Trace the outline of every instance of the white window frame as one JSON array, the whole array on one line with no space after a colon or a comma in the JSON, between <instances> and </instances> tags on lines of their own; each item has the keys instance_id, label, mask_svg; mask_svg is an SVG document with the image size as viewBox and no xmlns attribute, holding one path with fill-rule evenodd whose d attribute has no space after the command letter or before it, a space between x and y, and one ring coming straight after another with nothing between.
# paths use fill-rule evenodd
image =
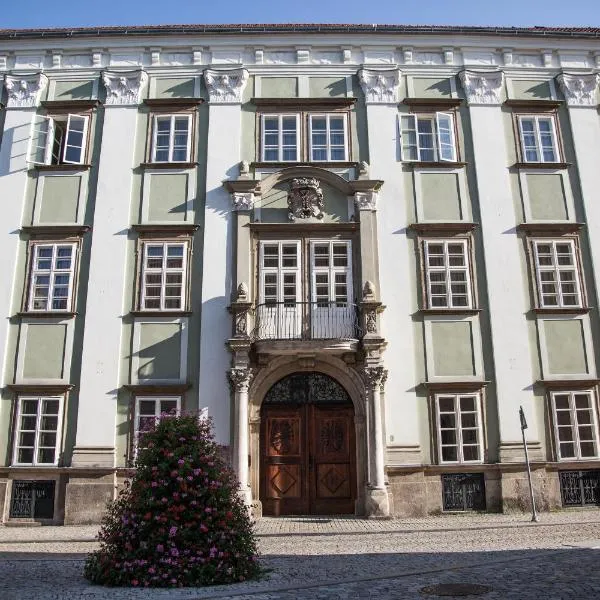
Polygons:
<instances>
[{"instance_id":1,"label":"white window frame","mask_svg":"<svg viewBox=\"0 0 600 600\"><path fill-rule=\"evenodd\" d=\"M435 112L433 113L409 113L400 115L401 143L401 157L404 162L448 162L452 163L457 161L457 142L455 128L455 117L453 112ZM432 122L432 133L433 143L432 148L422 148L419 141L418 122L421 120L426 120ZM451 156L447 156L443 150L447 144L443 144L442 140L440 123L442 119L450 119L450 125L449 130L451 141ZM421 156L422 150L432 150L434 154L433 160L426 160ZM415 131L415 144L408 144L404 141L410 131ZM416 152L416 158L411 158L408 154L408 148L415 148ZM403 125L406 119L412 121L412 128L407 128Z\"/></svg>"},{"instance_id":2,"label":"white window frame","mask_svg":"<svg viewBox=\"0 0 600 600\"><path fill-rule=\"evenodd\" d=\"M348 117L346 113L308 113L308 118L309 158L309 162L344 162L348 160ZM327 156L325 160L313 158L313 118L326 118L326 127L325 131L326 139L326 152ZM343 122L344 148L344 157L341 159L331 159L331 125L330 127L331 118L341 118Z\"/></svg>"},{"instance_id":3,"label":"white window frame","mask_svg":"<svg viewBox=\"0 0 600 600\"><path fill-rule=\"evenodd\" d=\"M540 308L548 308L552 309L567 308L582 308L584 304L583 293L581 278L582 276L578 250L578 245L574 238L534 238L530 240L531 244L533 262L537 291L537 303ZM572 271L574 274L574 281L578 302L575 304L564 304L563 294L560 276L562 271ZM556 292L553 296L557 298L557 304L546 304L544 297L550 295L542 293L542 273L549 273L553 273ZM558 257L556 248L557 244L561 244L570 245L571 251L572 265L561 267L558 263ZM539 259L538 246L542 244L551 246L553 266L539 265Z\"/></svg>"},{"instance_id":4,"label":"white window frame","mask_svg":"<svg viewBox=\"0 0 600 600\"><path fill-rule=\"evenodd\" d=\"M260 280L259 293L259 302L262 304L266 302L265 295L265 275L277 273L277 303L284 303L284 275L288 273L294 273L296 277L296 297L295 302L298 303L302 301L301 289L302 291L301 270L302 259L301 252L301 244L300 240L260 240L259 261ZM278 267L264 267L264 250L266 246L278 246ZM283 266L283 246L296 246L296 267L289 267Z\"/></svg>"},{"instance_id":5,"label":"white window frame","mask_svg":"<svg viewBox=\"0 0 600 600\"><path fill-rule=\"evenodd\" d=\"M556 118L556 114L523 114L517 116L517 121L519 140L522 162L527 163L555 163L560 162L559 142L557 133ZM539 125L540 119L551 121L552 147L554 154L554 160L549 161L544 158ZM534 124L534 131L536 146L535 148L538 156L538 160L529 160L527 159L522 122L525 120L532 120Z\"/></svg>"},{"instance_id":6,"label":"white window frame","mask_svg":"<svg viewBox=\"0 0 600 600\"><path fill-rule=\"evenodd\" d=\"M559 461L588 460L592 460L600 458L597 408L596 403L596 395L595 391L591 389L585 390L563 390L551 392L551 406L553 418L553 422L554 436L556 448L556 456ZM574 399L574 395L587 395L589 399L589 403L591 414L591 424L579 424L577 418L577 412ZM594 456L581 456L581 445L579 427L588 425L592 427L594 440L584 440L585 442L592 441L595 447L595 452ZM563 427L571 428L572 436L572 442L565 442L573 444L575 451L575 456L563 457L561 453L559 434L559 429ZM568 412L565 410L558 411L556 407L556 396L568 396L569 400L569 406L570 424L567 426L559 426L557 412Z\"/></svg>"},{"instance_id":7,"label":"white window frame","mask_svg":"<svg viewBox=\"0 0 600 600\"><path fill-rule=\"evenodd\" d=\"M140 276L140 294L139 307L140 311L153 312L153 311L168 312L179 312L187 310L188 286L188 264L189 244L189 240L154 240L148 239L142 241L141 263ZM165 306L167 298L166 293L166 289L167 285L166 281L169 273L182 273L181 292L181 306L177 308L171 308ZM154 307L146 308L147 291L146 276L147 273L161 274L161 283L160 287L161 291L159 298L160 304L159 308ZM169 246L183 246L182 267L177 269L171 268L167 268L167 254ZM150 268L147 267L148 251L149 246L162 246L163 250L163 265L160 269ZM149 297L155 299L157 297Z\"/></svg>"},{"instance_id":8,"label":"white window frame","mask_svg":"<svg viewBox=\"0 0 600 600\"><path fill-rule=\"evenodd\" d=\"M481 393L477 392L474 393L438 393L434 395L435 406L438 459L440 464L479 464L484 462L484 444ZM477 444L467 444L470 446L477 446L480 457L476 460L465 460L463 452L463 428L461 422L461 416L463 413L460 408L460 398L474 398L475 409L474 413L465 410L466 414L476 414L476 427L467 429L474 429L477 434ZM454 411L455 425L454 429L456 438L456 444L448 445L442 445L442 438L441 415L439 398L452 398L454 403ZM448 461L443 459L442 447L456 445L457 451L457 460L453 461ZM445 411L444 414L450 414Z\"/></svg>"},{"instance_id":9,"label":"white window frame","mask_svg":"<svg viewBox=\"0 0 600 600\"><path fill-rule=\"evenodd\" d=\"M64 396L19 396L17 399L17 407L16 422L14 430L15 437L14 438L12 464L14 466L36 466L34 467L46 466L50 467L58 465L60 453L62 446L62 426L64 406ZM42 411L43 400L56 400L60 403L57 416L57 428L55 432L56 436L56 443L54 449L54 459L52 463L48 462L38 462L38 458L40 435L42 433L40 426ZM22 463L18 462L18 448L30 446L19 446L20 433L23 431L21 427L22 405L25 400L34 400L38 402L36 417L36 422L35 437L33 451L33 461L30 463ZM24 430L30 433L31 430Z\"/></svg>"},{"instance_id":10,"label":"white window frame","mask_svg":"<svg viewBox=\"0 0 600 600\"><path fill-rule=\"evenodd\" d=\"M72 311L73 307L74 296L73 292L78 256L77 257L78 245L76 242L47 242L39 241L31 244L30 249L29 289L27 307L28 312L68 312ZM53 293L55 286L55 275L60 275L69 274L68 296L66 308L61 309L52 307ZM48 294L47 297L46 307L42 309L34 307L34 295L36 275L49 276ZM54 267L57 259L57 252L59 247L71 247L72 251L71 258L71 266L69 270L59 270ZM38 270L36 267L39 248L52 247L52 266L50 270Z\"/></svg>"},{"instance_id":11,"label":"white window frame","mask_svg":"<svg viewBox=\"0 0 600 600\"><path fill-rule=\"evenodd\" d=\"M176 411L175 415L179 416L181 412L182 397L177 395L171 396L135 396L134 420L133 441L133 451L134 457L137 453L140 430L139 426L141 416L147 417L151 415L140 415L140 403L143 401L154 401L154 411L155 423L159 422L161 413L160 408L162 401L176 401Z\"/></svg>"},{"instance_id":12,"label":"white window frame","mask_svg":"<svg viewBox=\"0 0 600 600\"><path fill-rule=\"evenodd\" d=\"M301 162L301 136L300 113L263 113L260 120L261 128L261 162ZM296 156L295 160L290 160L284 159L283 152L284 148L283 141L283 118L289 118L295 116L296 128ZM277 160L270 160L265 157L265 119L274 119L278 118L278 156ZM273 149L273 146L268 147Z\"/></svg>"},{"instance_id":13,"label":"white window frame","mask_svg":"<svg viewBox=\"0 0 600 600\"><path fill-rule=\"evenodd\" d=\"M28 162L32 164L45 165L74 164L72 165L84 164L87 152L87 142L90 120L89 115L69 113L61 116L66 116L66 125L62 136L58 155L53 155L53 149L58 119L61 123L65 120L58 116L34 115L32 122L28 153ZM83 119L83 125L81 145L73 145L68 143L72 128L71 126L75 119ZM80 148L79 160L68 160L66 156L68 147ZM37 151L43 151L43 160L37 160L35 155ZM38 144L34 143L40 138L37 136L44 136L43 142ZM46 125L46 130L42 132L41 125L44 121Z\"/></svg>"},{"instance_id":14,"label":"white window frame","mask_svg":"<svg viewBox=\"0 0 600 600\"><path fill-rule=\"evenodd\" d=\"M423 263L425 278L425 292L427 303L427 308L431 309L450 310L469 310L473 308L474 301L473 296L473 289L471 261L471 252L469 240L465 238L445 238L441 239L431 238L422 240L423 256ZM467 305L454 305L453 300L451 274L454 272L464 272L466 276L465 280L467 292ZM436 283L441 282L431 282L431 275L433 272L438 273L445 273L444 281L446 288L446 306L433 305L433 295L430 288ZM463 253L465 264L460 267L450 266L448 247L451 244L463 246ZM444 267L429 266L429 258L430 254L429 247L433 244L442 245L445 265Z\"/></svg>"},{"instance_id":15,"label":"white window frame","mask_svg":"<svg viewBox=\"0 0 600 600\"><path fill-rule=\"evenodd\" d=\"M347 300L344 302L349 305L353 303L352 259L352 246L350 240L310 240L310 262L311 300L312 304L317 302L316 287L316 274L327 273L328 277L328 285L329 289L328 302L333 303L337 302L335 287L335 275L343 272L346 276L346 292ZM321 245L328 245L329 253L329 265L325 267L315 265L316 260L315 247ZM333 251L334 245L344 245L346 249L346 253L347 267L336 267L334 264L334 255Z\"/></svg>"},{"instance_id":16,"label":"white window frame","mask_svg":"<svg viewBox=\"0 0 600 600\"><path fill-rule=\"evenodd\" d=\"M153 115L153 130L152 139L151 162L161 164L174 162L178 163L182 162L186 163L191 161L191 141L193 133L192 130L192 115L184 113L174 113L172 114L157 114ZM173 156L175 148L175 120L184 118L187 119L187 129L186 152L185 160L174 160ZM170 119L169 135L168 160L156 160L158 131L158 119Z\"/></svg>"}]
</instances>

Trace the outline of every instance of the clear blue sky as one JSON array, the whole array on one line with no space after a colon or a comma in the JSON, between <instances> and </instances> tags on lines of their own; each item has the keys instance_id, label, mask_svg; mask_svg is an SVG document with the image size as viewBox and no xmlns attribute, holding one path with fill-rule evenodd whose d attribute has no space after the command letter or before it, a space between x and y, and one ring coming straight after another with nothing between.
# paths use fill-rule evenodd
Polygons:
<instances>
[{"instance_id":1,"label":"clear blue sky","mask_svg":"<svg viewBox=\"0 0 600 600\"><path fill-rule=\"evenodd\" d=\"M400 0L306 0L288 2L279 0L102 0L95 2L75 0L0 0L0 28L26 28L91 26L98 25L129 25L199 23L343 23L485 25L507 25L521 26L544 25L600 26L600 0L413 0L408 2Z\"/></svg>"}]
</instances>

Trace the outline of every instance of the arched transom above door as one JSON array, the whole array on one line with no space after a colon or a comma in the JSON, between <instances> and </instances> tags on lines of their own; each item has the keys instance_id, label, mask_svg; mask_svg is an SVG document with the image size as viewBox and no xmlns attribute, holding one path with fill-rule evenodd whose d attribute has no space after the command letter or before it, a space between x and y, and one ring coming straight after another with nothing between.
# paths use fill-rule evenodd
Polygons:
<instances>
[{"instance_id":1,"label":"arched transom above door","mask_svg":"<svg viewBox=\"0 0 600 600\"><path fill-rule=\"evenodd\" d=\"M352 405L352 401L344 388L330 376L320 373L294 373L283 378L273 385L266 395L263 402L264 405L287 405L298 406L306 404L319 404Z\"/></svg>"}]
</instances>

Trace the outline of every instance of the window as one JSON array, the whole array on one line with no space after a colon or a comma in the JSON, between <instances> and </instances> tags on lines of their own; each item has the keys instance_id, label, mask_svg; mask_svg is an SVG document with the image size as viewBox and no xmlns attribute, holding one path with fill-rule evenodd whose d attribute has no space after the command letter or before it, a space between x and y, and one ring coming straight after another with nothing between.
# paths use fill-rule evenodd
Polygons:
<instances>
[{"instance_id":1,"label":"window","mask_svg":"<svg viewBox=\"0 0 600 600\"><path fill-rule=\"evenodd\" d=\"M14 465L56 465L58 461L62 414L62 402L60 397L20 397L18 401L17 422L13 461Z\"/></svg>"},{"instance_id":2,"label":"window","mask_svg":"<svg viewBox=\"0 0 600 600\"><path fill-rule=\"evenodd\" d=\"M153 134L152 143L151 162L163 163L170 162L189 162L191 159L191 130L192 116L189 114L174 114L172 115L155 115L153 121Z\"/></svg>"},{"instance_id":3,"label":"window","mask_svg":"<svg viewBox=\"0 0 600 600\"><path fill-rule=\"evenodd\" d=\"M169 415L176 416L180 414L181 397L175 396L169 396L167 397L140 397L136 398L135 420L134 426L135 438L139 438L139 433L153 428L162 415Z\"/></svg>"},{"instance_id":4,"label":"window","mask_svg":"<svg viewBox=\"0 0 600 600\"><path fill-rule=\"evenodd\" d=\"M479 462L483 461L482 444L482 433L480 409L480 394L458 395L444 395L435 396L438 421L438 442L440 463L461 462Z\"/></svg>"},{"instance_id":5,"label":"window","mask_svg":"<svg viewBox=\"0 0 600 600\"><path fill-rule=\"evenodd\" d=\"M28 310L33 311L69 311L72 307L73 286L76 254L76 243L53 244L35 243L32 248L30 283Z\"/></svg>"},{"instance_id":6,"label":"window","mask_svg":"<svg viewBox=\"0 0 600 600\"><path fill-rule=\"evenodd\" d=\"M557 147L557 141L554 116L550 115L527 115L525 116L518 116L518 123L522 158L523 162L541 163L546 162L554 163L559 161Z\"/></svg>"},{"instance_id":7,"label":"window","mask_svg":"<svg viewBox=\"0 0 600 600\"><path fill-rule=\"evenodd\" d=\"M532 242L539 303L540 308L571 308L582 307L582 297L580 285L579 267L576 252L575 240L571 239L563 240L536 240Z\"/></svg>"},{"instance_id":8,"label":"window","mask_svg":"<svg viewBox=\"0 0 600 600\"><path fill-rule=\"evenodd\" d=\"M318 305L322 304L326 306L330 303L334 303L338 306L344 306L352 301L351 278L351 265L350 242L344 241L319 241L311 243L312 277L312 301Z\"/></svg>"},{"instance_id":9,"label":"window","mask_svg":"<svg viewBox=\"0 0 600 600\"><path fill-rule=\"evenodd\" d=\"M585 459L598 457L598 433L595 403L595 394L591 391L561 392L552 392L552 405L554 416L555 432L558 460L570 459Z\"/></svg>"},{"instance_id":10,"label":"window","mask_svg":"<svg viewBox=\"0 0 600 600\"><path fill-rule=\"evenodd\" d=\"M72 164L85 164L86 149L89 120L89 115L66 114L49 117L51 116L36 115L33 122L32 133L30 144L29 161L34 164L49 165Z\"/></svg>"},{"instance_id":11,"label":"window","mask_svg":"<svg viewBox=\"0 0 600 600\"><path fill-rule=\"evenodd\" d=\"M401 116L401 139L402 161L433 162L456 162L457 158L454 124L454 117L452 113L437 112L430 114L409 114Z\"/></svg>"},{"instance_id":12,"label":"window","mask_svg":"<svg viewBox=\"0 0 600 600\"><path fill-rule=\"evenodd\" d=\"M302 113L262 114L261 119L261 159L265 162L297 162L301 161L322 162L341 162L349 160L347 114L342 112L325 114L317 113ZM307 132L307 143L303 143L303 131Z\"/></svg>"},{"instance_id":13,"label":"window","mask_svg":"<svg viewBox=\"0 0 600 600\"><path fill-rule=\"evenodd\" d=\"M187 264L188 242L143 242L142 279L140 304L141 310L158 310L162 311L177 310L185 310L186 300Z\"/></svg>"},{"instance_id":14,"label":"window","mask_svg":"<svg viewBox=\"0 0 600 600\"><path fill-rule=\"evenodd\" d=\"M472 308L471 289L471 275L467 239L461 240L424 240L424 255L427 303L429 308Z\"/></svg>"}]
</instances>

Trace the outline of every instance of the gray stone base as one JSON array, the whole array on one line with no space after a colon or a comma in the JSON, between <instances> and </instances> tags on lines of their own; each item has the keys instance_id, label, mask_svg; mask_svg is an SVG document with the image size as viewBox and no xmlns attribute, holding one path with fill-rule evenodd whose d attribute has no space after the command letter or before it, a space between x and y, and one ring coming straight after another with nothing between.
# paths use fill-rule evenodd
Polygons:
<instances>
[{"instance_id":1,"label":"gray stone base","mask_svg":"<svg viewBox=\"0 0 600 600\"><path fill-rule=\"evenodd\" d=\"M502 511L506 513L517 512L531 512L530 494L526 469L502 473ZM546 511L559 509L562 505L558 472L548 472L545 468L532 468L532 482L536 507L537 511Z\"/></svg>"},{"instance_id":2,"label":"gray stone base","mask_svg":"<svg viewBox=\"0 0 600 600\"><path fill-rule=\"evenodd\" d=\"M384 489L368 488L366 492L365 507L366 516L369 518L390 518L390 504L388 496L388 491Z\"/></svg>"},{"instance_id":3,"label":"gray stone base","mask_svg":"<svg viewBox=\"0 0 600 600\"><path fill-rule=\"evenodd\" d=\"M108 503L115 499L116 489L115 474L111 473L96 476L90 475L79 477L72 476L66 485L64 523L68 525L99 523L106 511Z\"/></svg>"}]
</instances>

